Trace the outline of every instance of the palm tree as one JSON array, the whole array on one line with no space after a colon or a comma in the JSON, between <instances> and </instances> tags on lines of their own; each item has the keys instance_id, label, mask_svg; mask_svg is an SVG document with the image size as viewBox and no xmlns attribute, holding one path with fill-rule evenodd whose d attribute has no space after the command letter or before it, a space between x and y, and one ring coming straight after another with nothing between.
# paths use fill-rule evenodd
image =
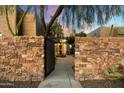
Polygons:
<instances>
[{"instance_id":1,"label":"palm tree","mask_svg":"<svg viewBox=\"0 0 124 93\"><path fill-rule=\"evenodd\" d=\"M8 12L9 13L13 13L15 8L18 6L10 5L6 5L4 6L0 6L0 13L1 15L5 14L7 23L9 30L13 36L18 36L19 35L20 27L24 18L25 17L27 13L30 9L32 6L27 6L29 7L25 10L27 11L24 11L16 25L16 31L13 31L10 24L9 19L8 15L9 16Z\"/></svg>"}]
</instances>

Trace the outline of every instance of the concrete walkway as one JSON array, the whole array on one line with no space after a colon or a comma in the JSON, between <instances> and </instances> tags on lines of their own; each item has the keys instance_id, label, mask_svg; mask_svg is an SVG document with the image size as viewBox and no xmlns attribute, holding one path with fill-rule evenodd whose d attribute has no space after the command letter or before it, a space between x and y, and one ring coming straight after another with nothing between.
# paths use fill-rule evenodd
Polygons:
<instances>
[{"instance_id":1,"label":"concrete walkway","mask_svg":"<svg viewBox=\"0 0 124 93\"><path fill-rule=\"evenodd\" d=\"M69 57L61 58L57 58L57 63L55 67L55 69L45 80L40 83L39 88L81 88L81 86L79 82L74 80L74 74L72 68L72 64L74 60L72 56L67 56Z\"/></svg>"}]
</instances>

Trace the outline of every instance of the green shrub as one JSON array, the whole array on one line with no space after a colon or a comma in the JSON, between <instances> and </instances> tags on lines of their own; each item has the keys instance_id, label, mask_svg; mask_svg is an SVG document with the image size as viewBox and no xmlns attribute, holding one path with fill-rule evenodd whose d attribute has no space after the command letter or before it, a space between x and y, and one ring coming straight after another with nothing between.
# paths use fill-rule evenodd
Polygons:
<instances>
[{"instance_id":1,"label":"green shrub","mask_svg":"<svg viewBox=\"0 0 124 93\"><path fill-rule=\"evenodd\" d=\"M124 78L124 59L121 60L119 65L115 65L115 64L112 65L104 71L105 75L109 76L107 77L120 78Z\"/></svg>"}]
</instances>

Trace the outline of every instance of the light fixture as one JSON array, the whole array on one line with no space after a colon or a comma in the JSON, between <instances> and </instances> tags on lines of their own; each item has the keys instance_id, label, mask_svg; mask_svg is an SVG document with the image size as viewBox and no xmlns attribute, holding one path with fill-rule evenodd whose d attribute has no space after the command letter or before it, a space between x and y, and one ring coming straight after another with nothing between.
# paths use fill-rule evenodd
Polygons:
<instances>
[{"instance_id":1,"label":"light fixture","mask_svg":"<svg viewBox=\"0 0 124 93\"><path fill-rule=\"evenodd\" d=\"M0 31L0 39L2 39L2 33Z\"/></svg>"},{"instance_id":2,"label":"light fixture","mask_svg":"<svg viewBox=\"0 0 124 93\"><path fill-rule=\"evenodd\" d=\"M0 38L2 36L1 32L0 34Z\"/></svg>"}]
</instances>

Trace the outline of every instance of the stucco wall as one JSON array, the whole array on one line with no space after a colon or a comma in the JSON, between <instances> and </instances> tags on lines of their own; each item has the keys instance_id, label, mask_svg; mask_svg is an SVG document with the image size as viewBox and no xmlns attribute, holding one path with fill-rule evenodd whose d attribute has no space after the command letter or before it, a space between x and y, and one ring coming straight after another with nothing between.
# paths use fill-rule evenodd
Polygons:
<instances>
[{"instance_id":1,"label":"stucco wall","mask_svg":"<svg viewBox=\"0 0 124 93\"><path fill-rule=\"evenodd\" d=\"M25 17L23 21L22 28L23 35L30 36L36 36L36 34L37 28L36 29L37 25L36 27L36 22L35 13L28 13Z\"/></svg>"},{"instance_id":2,"label":"stucco wall","mask_svg":"<svg viewBox=\"0 0 124 93\"><path fill-rule=\"evenodd\" d=\"M1 15L0 16L0 30L1 34L5 37L12 37L12 35L9 30L6 19L6 17L5 13ZM11 12L8 12L9 20L10 25L13 31L15 32L16 22L16 7L13 12L9 13Z\"/></svg>"}]
</instances>

